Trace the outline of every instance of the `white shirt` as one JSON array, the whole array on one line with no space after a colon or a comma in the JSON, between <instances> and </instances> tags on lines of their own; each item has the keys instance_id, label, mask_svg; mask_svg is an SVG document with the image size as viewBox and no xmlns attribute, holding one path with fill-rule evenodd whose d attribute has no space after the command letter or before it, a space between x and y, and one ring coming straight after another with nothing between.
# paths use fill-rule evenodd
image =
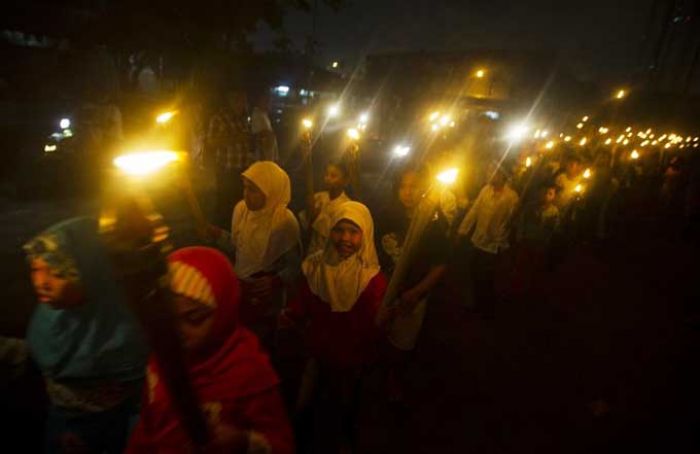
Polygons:
<instances>
[{"instance_id":1,"label":"white shirt","mask_svg":"<svg viewBox=\"0 0 700 454\"><path fill-rule=\"evenodd\" d=\"M262 141L262 146L260 159L263 160L279 161L279 158L277 142L268 115L262 110L256 107L252 110L251 121L251 128L253 135L256 135L268 131L272 133L270 136L271 140Z\"/></svg>"},{"instance_id":2,"label":"white shirt","mask_svg":"<svg viewBox=\"0 0 700 454\"><path fill-rule=\"evenodd\" d=\"M471 238L472 244L479 249L494 254L509 247L509 241L510 221L518 203L518 194L506 185L501 191L494 191L493 186L489 184L483 188L459 227L458 234L467 235L476 224L474 232Z\"/></svg>"}]
</instances>

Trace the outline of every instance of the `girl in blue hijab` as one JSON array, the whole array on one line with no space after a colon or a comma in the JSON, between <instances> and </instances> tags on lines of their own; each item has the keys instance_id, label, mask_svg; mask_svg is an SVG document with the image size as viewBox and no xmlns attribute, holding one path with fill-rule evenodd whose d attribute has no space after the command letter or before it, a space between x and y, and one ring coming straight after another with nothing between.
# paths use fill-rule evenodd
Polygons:
<instances>
[{"instance_id":1,"label":"girl in blue hijab","mask_svg":"<svg viewBox=\"0 0 700 454\"><path fill-rule=\"evenodd\" d=\"M49 413L46 444L47 452L122 452L131 426L135 422L147 355L147 348L136 321L129 311L124 292L117 281L105 248L99 236L97 221L89 218L75 218L56 225L34 238L24 247L31 270L31 280L40 303L33 314L28 331L30 353L44 375L51 406Z\"/></svg>"}]
</instances>

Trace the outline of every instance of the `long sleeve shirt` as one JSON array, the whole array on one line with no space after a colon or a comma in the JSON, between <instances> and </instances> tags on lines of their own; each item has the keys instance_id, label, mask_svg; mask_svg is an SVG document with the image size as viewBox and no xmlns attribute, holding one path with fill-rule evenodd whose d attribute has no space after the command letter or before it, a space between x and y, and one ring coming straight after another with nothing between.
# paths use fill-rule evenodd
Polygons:
<instances>
[{"instance_id":1,"label":"long sleeve shirt","mask_svg":"<svg viewBox=\"0 0 700 454\"><path fill-rule=\"evenodd\" d=\"M471 238L472 244L477 248L487 252L495 254L509 247L509 238L511 219L518 203L518 194L506 185L499 191L495 191L490 183L483 188L462 222L458 230L458 234L466 236L474 227L474 232Z\"/></svg>"}]
</instances>

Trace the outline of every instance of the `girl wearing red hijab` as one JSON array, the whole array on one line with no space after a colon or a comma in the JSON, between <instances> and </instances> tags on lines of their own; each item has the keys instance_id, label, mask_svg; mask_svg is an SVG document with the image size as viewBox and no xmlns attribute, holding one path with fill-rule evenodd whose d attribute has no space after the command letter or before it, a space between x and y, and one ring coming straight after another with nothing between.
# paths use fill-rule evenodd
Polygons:
<instances>
[{"instance_id":1,"label":"girl wearing red hijab","mask_svg":"<svg viewBox=\"0 0 700 454\"><path fill-rule=\"evenodd\" d=\"M213 249L201 247L179 249L168 257L174 305L179 330L182 336L190 380L210 425L213 444L224 452L289 453L294 452L292 435L278 387L279 380L261 349L255 335L239 324L238 313L240 290L238 281L229 262L224 255ZM179 419L160 374L156 359L150 358L147 371L147 383L140 420L130 441L128 452L134 453L173 452L193 452L194 447Z\"/></svg>"}]
</instances>

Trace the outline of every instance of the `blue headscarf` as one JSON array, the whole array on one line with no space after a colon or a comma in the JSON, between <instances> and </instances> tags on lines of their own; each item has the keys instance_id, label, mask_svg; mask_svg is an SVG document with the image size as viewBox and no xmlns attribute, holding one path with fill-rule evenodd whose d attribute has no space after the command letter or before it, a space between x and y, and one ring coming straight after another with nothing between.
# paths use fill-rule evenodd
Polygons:
<instances>
[{"instance_id":1,"label":"blue headscarf","mask_svg":"<svg viewBox=\"0 0 700 454\"><path fill-rule=\"evenodd\" d=\"M105 248L99 236L97 220L88 218L74 218L53 226L27 243L24 248L29 260L42 257L61 276L81 284L86 302L73 308L65 309L54 309L45 304L39 304L34 313L28 331L28 341L33 356L44 375L52 379L111 379L125 382L141 378L144 374L148 351L139 326L126 304L126 295L117 281Z\"/></svg>"}]
</instances>

